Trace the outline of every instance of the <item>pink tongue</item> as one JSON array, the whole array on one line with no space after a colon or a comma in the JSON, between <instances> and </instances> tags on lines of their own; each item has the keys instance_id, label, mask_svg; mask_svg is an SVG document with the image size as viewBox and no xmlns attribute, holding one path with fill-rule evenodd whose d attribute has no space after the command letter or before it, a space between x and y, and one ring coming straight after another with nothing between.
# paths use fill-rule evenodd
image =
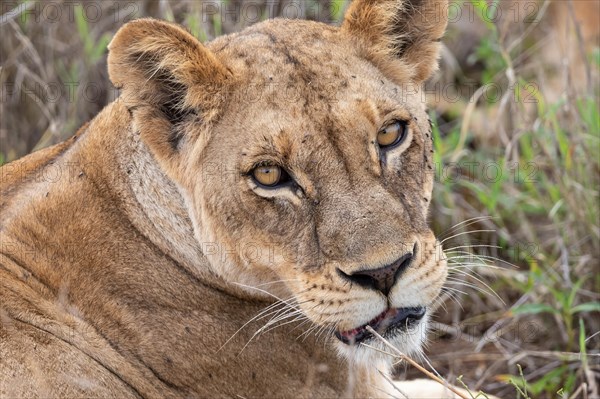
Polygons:
<instances>
[{"instance_id":1,"label":"pink tongue","mask_svg":"<svg viewBox=\"0 0 600 399\"><path fill-rule=\"evenodd\" d=\"M363 326L354 329L349 331L343 332L341 334L346 337L351 338L358 334L361 331L365 329L367 325L369 325L373 326L382 320L387 316L391 315L392 317L394 316L396 311L392 309L390 309L383 312Z\"/></svg>"},{"instance_id":2,"label":"pink tongue","mask_svg":"<svg viewBox=\"0 0 600 399\"><path fill-rule=\"evenodd\" d=\"M358 334L359 329L353 329L353 330L341 333L343 334L341 335L347 336L345 337L351 338Z\"/></svg>"}]
</instances>

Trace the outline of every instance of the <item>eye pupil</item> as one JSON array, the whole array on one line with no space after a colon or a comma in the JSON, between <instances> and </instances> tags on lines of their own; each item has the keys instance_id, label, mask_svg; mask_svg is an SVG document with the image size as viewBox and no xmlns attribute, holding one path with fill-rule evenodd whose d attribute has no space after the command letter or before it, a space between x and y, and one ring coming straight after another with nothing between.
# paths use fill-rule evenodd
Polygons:
<instances>
[{"instance_id":1,"label":"eye pupil","mask_svg":"<svg viewBox=\"0 0 600 399\"><path fill-rule=\"evenodd\" d=\"M255 169L253 174L255 179L261 184L267 186L274 186L279 182L281 174L281 169L276 166L262 166L264 167L259 167Z\"/></svg>"},{"instance_id":2,"label":"eye pupil","mask_svg":"<svg viewBox=\"0 0 600 399\"><path fill-rule=\"evenodd\" d=\"M255 168L252 172L252 176L257 183L263 186L270 187L274 187L281 184L286 182L289 178L286 172L281 167L272 165L266 166L260 166Z\"/></svg>"},{"instance_id":3,"label":"eye pupil","mask_svg":"<svg viewBox=\"0 0 600 399\"><path fill-rule=\"evenodd\" d=\"M383 148L388 147L394 146L400 143L403 139L405 135L406 131L406 122L396 121L387 126L378 133L377 139L379 146Z\"/></svg>"}]
</instances>

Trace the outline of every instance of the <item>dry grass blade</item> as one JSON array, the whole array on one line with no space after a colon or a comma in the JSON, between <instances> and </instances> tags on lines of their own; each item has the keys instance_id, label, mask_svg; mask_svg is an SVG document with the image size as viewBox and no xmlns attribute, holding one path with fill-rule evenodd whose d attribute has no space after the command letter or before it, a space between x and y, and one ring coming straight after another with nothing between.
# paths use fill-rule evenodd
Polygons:
<instances>
[{"instance_id":1,"label":"dry grass blade","mask_svg":"<svg viewBox=\"0 0 600 399\"><path fill-rule=\"evenodd\" d=\"M377 370L380 375L391 385L394 390L395 391L401 394L403 398L408 399L410 399L405 393L401 391L387 375L380 370Z\"/></svg>"},{"instance_id":2,"label":"dry grass blade","mask_svg":"<svg viewBox=\"0 0 600 399\"><path fill-rule=\"evenodd\" d=\"M0 16L0 27L4 25L13 19L32 9L35 5L35 1L26 1L13 8L13 9L5 13Z\"/></svg>"},{"instance_id":3,"label":"dry grass blade","mask_svg":"<svg viewBox=\"0 0 600 399\"><path fill-rule=\"evenodd\" d=\"M445 381L424 368L412 359L403 353L390 343L373 329L372 327L368 326L365 328L394 352L396 353L398 357L415 367L429 378L439 383L458 396L463 399L470 399L462 393L457 390Z\"/></svg>"}]
</instances>

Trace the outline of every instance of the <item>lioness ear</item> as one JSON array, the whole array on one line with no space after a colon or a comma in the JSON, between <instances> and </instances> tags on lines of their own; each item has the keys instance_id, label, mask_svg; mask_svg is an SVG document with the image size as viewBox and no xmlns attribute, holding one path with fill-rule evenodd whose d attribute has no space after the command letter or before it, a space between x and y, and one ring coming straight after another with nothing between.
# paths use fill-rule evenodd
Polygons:
<instances>
[{"instance_id":1,"label":"lioness ear","mask_svg":"<svg viewBox=\"0 0 600 399\"><path fill-rule=\"evenodd\" d=\"M394 69L394 62L399 72L409 70L409 78L415 83L421 83L437 70L440 42L447 25L448 0L355 0L351 5L346 13L342 26L342 31L351 35L366 47L366 55L380 68L389 71ZM403 64L408 68L400 68L398 64Z\"/></svg>"},{"instance_id":2,"label":"lioness ear","mask_svg":"<svg viewBox=\"0 0 600 399\"><path fill-rule=\"evenodd\" d=\"M132 112L136 126L140 131L143 138L159 158L174 157L182 140L187 140L185 125L190 120L202 120L214 114L219 107L224 87L231 74L206 47L184 29L174 24L151 19L139 19L126 24L116 34L109 45L108 66L109 76L115 87L122 89L121 97L127 107Z\"/></svg>"}]
</instances>

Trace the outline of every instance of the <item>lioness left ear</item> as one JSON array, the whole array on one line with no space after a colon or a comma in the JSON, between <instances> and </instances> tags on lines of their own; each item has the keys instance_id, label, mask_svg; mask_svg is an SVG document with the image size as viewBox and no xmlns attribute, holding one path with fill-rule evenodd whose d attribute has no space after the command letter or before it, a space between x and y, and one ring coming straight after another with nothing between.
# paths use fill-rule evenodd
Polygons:
<instances>
[{"instance_id":1,"label":"lioness left ear","mask_svg":"<svg viewBox=\"0 0 600 399\"><path fill-rule=\"evenodd\" d=\"M408 78L415 83L421 83L437 70L440 47L440 41L445 31L447 24L448 0L354 0L347 11L342 26L342 31L350 35L360 43L365 51L365 56L383 70L389 72L393 75L395 71L402 76L408 72Z\"/></svg>"},{"instance_id":2,"label":"lioness left ear","mask_svg":"<svg viewBox=\"0 0 600 399\"><path fill-rule=\"evenodd\" d=\"M133 111L134 121L144 140L159 159L163 160L171 158L176 154L181 141L188 139L189 129L185 129L185 123L192 118L204 120L214 114L221 104L225 86L232 76L225 66L219 62L213 53L180 26L162 21L150 19L140 19L125 24L116 34L109 45L108 68L110 78L114 85L122 90L121 97L128 109Z\"/></svg>"}]
</instances>

